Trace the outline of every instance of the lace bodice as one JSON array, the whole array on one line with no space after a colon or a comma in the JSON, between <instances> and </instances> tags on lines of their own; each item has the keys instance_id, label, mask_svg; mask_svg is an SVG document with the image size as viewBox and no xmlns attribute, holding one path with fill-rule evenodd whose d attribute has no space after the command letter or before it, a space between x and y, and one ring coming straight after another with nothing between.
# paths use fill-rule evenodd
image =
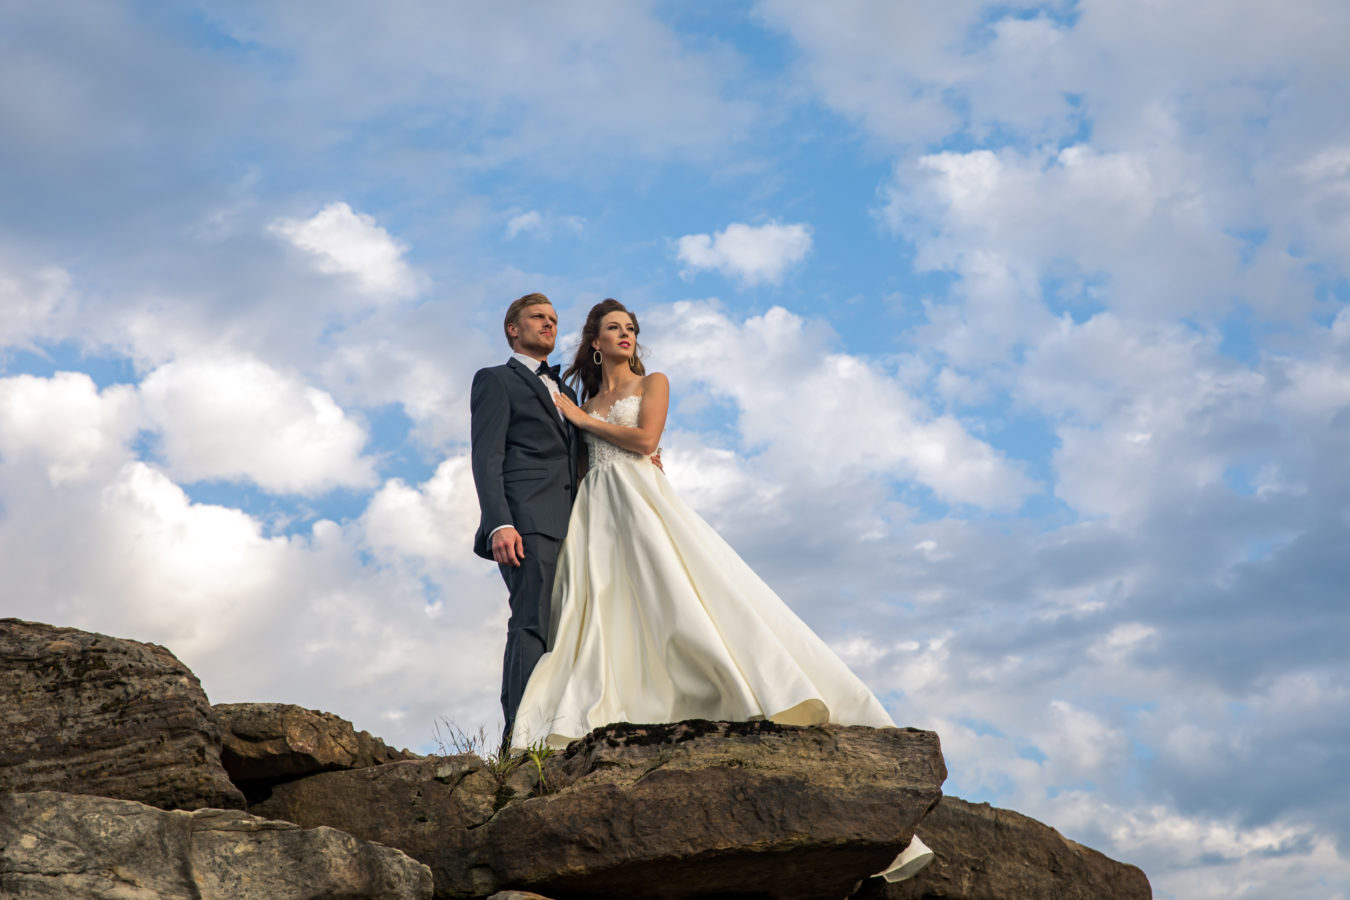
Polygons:
<instances>
[{"instance_id":1,"label":"lace bodice","mask_svg":"<svg viewBox=\"0 0 1350 900\"><path fill-rule=\"evenodd\" d=\"M623 449L599 437L588 431L584 434L589 453L589 466L592 470L619 460L640 460L644 458L643 454ZM641 401L640 395L631 395L615 401L606 416L601 416L592 411L591 415L610 423L627 427L636 427Z\"/></svg>"}]
</instances>

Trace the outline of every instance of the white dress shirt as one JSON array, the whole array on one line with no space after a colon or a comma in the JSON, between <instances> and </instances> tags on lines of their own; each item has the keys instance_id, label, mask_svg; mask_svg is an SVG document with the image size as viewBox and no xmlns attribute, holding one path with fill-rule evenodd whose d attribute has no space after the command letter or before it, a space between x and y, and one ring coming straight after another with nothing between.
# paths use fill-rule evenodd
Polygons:
<instances>
[{"instance_id":1,"label":"white dress shirt","mask_svg":"<svg viewBox=\"0 0 1350 900\"><path fill-rule=\"evenodd\" d=\"M552 377L539 374L535 371L541 363L538 360L520 353L513 353L512 357L520 362L538 377L548 390L551 396L555 396L560 393L559 385L554 381ZM559 409L558 414L561 419L563 415Z\"/></svg>"}]
</instances>

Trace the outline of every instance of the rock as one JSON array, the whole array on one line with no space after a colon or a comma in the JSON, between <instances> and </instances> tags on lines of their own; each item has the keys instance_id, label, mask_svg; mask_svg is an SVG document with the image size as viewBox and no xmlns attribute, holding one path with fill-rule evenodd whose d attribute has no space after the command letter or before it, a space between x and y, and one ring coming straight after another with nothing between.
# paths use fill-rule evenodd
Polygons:
<instances>
[{"instance_id":1,"label":"rock","mask_svg":"<svg viewBox=\"0 0 1350 900\"><path fill-rule=\"evenodd\" d=\"M508 890L496 893L490 896L487 900L551 900L543 895L525 891Z\"/></svg>"},{"instance_id":2,"label":"rock","mask_svg":"<svg viewBox=\"0 0 1350 900\"><path fill-rule=\"evenodd\" d=\"M204 809L193 812L166 811L131 801L49 792L0 794L0 896L55 900L86 900L90 898L154 898L160 900L316 900L335 897L350 900L425 900L433 895L431 871L397 850L356 839L331 828L303 829L291 823L269 821L238 811Z\"/></svg>"},{"instance_id":3,"label":"rock","mask_svg":"<svg viewBox=\"0 0 1350 900\"><path fill-rule=\"evenodd\" d=\"M948 796L918 825L919 835L937 856L928 867L908 881L887 885L873 878L856 897L892 900L1150 900L1152 893L1147 877L1137 867L1112 860L1099 852L1062 837L1055 829L1021 814Z\"/></svg>"},{"instance_id":4,"label":"rock","mask_svg":"<svg viewBox=\"0 0 1350 900\"><path fill-rule=\"evenodd\" d=\"M470 889L475 883L469 873L473 863L465 855L479 843L478 829L493 816L499 782L483 761L474 755L390 763L382 766L330 772L276 785L267 800L249 807L251 812L266 817L284 819L309 827L328 825L363 838L398 848L432 867L439 896L450 896L451 887L459 889L458 896L484 896L496 890L496 882L484 881L481 890Z\"/></svg>"},{"instance_id":5,"label":"rock","mask_svg":"<svg viewBox=\"0 0 1350 900\"><path fill-rule=\"evenodd\" d=\"M657 726L612 725L597 730L562 753L501 776L472 754L321 774L275 786L271 797L252 811L308 826L327 825L398 848L432 867L438 897L480 897L512 888L559 898L682 898L724 893L770 898L847 897L865 877L883 868L908 841L916 824L938 799L946 772L936 734L916 730L834 726L792 727L768 723L716 723L699 721Z\"/></svg>"},{"instance_id":6,"label":"rock","mask_svg":"<svg viewBox=\"0 0 1350 900\"><path fill-rule=\"evenodd\" d=\"M252 787L325 771L359 768L419 757L405 750L395 750L365 731L357 732L350 722L330 713L314 711L296 705L275 703L239 703L214 705L213 714L222 732L222 763L233 782L249 793Z\"/></svg>"},{"instance_id":7,"label":"rock","mask_svg":"<svg viewBox=\"0 0 1350 900\"><path fill-rule=\"evenodd\" d=\"M135 800L166 809L241 808L245 800L220 766L220 733L210 714L210 705L195 675L162 646L9 618L0 620L0 767L0 791L58 790Z\"/></svg>"}]
</instances>

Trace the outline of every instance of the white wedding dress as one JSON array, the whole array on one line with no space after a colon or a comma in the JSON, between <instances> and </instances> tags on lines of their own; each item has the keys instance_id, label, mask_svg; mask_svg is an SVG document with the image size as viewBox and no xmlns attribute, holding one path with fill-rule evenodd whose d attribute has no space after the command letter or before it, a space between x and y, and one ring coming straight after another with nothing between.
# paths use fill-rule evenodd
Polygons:
<instances>
[{"instance_id":1,"label":"white wedding dress","mask_svg":"<svg viewBox=\"0 0 1350 900\"><path fill-rule=\"evenodd\" d=\"M805 725L827 723L893 728L894 723L873 694L703 520L675 495L663 473L644 456L617 447L587 432L590 466L578 493L559 560L553 592L549 647L530 677L515 720L511 746L519 750L541 741L558 749L603 725L616 722L659 723L695 718L729 721L768 719L781 724ZM605 421L636 427L641 398L634 395L615 402Z\"/></svg>"}]
</instances>

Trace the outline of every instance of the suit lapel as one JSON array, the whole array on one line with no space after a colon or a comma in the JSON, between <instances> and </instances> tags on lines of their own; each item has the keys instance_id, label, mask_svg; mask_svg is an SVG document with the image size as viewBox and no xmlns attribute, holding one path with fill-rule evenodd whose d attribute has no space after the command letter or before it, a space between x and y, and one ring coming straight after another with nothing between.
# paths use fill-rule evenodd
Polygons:
<instances>
[{"instance_id":1,"label":"suit lapel","mask_svg":"<svg viewBox=\"0 0 1350 900\"><path fill-rule=\"evenodd\" d=\"M548 390L539 376L513 357L507 363L526 383L533 391L545 409L545 413L558 429L563 439L567 441L567 431L566 424L559 412Z\"/></svg>"}]
</instances>

